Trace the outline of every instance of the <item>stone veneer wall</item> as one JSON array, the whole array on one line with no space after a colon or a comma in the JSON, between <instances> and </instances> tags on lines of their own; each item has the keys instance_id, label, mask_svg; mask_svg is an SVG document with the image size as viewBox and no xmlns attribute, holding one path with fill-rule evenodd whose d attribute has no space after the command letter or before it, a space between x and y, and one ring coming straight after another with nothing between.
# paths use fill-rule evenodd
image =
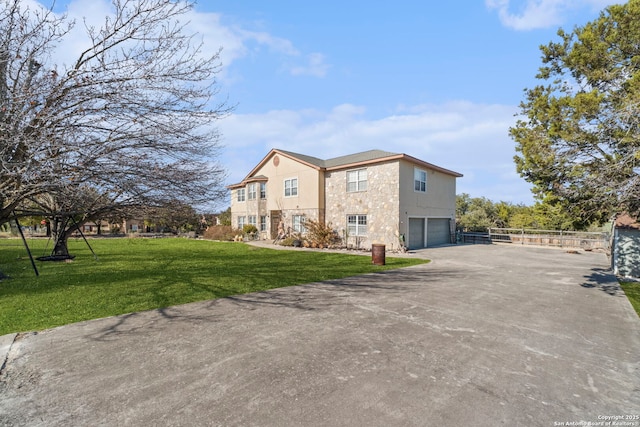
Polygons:
<instances>
[{"instance_id":1,"label":"stone veneer wall","mask_svg":"<svg viewBox=\"0 0 640 427\"><path fill-rule=\"evenodd\" d=\"M282 216L284 220L285 228L288 232L289 228L293 234L293 215L301 215L305 217L305 219L310 219L316 221L322 218L322 209L291 209L289 210L282 210Z\"/></svg>"},{"instance_id":2,"label":"stone veneer wall","mask_svg":"<svg viewBox=\"0 0 640 427\"><path fill-rule=\"evenodd\" d=\"M329 172L325 174L326 223L331 225L342 238L347 225L347 215L358 214L367 215L367 236L359 242L359 248L371 248L372 243L382 243L386 245L387 249L394 250L399 248L398 234L399 220L399 163L397 161L373 165L363 168L354 168ZM347 193L346 171L359 169L367 169L367 191ZM356 239L350 235L347 244L356 246Z\"/></svg>"},{"instance_id":3,"label":"stone veneer wall","mask_svg":"<svg viewBox=\"0 0 640 427\"><path fill-rule=\"evenodd\" d=\"M252 209L248 206L249 209L235 212L232 217L232 225L235 229L237 226L239 216L244 216L255 215L257 224L256 225L259 229L260 223L260 216L267 216L267 230L260 233L260 239L265 240L269 240L273 234L271 228L271 223L270 212L268 212L263 208L259 210L257 209ZM319 209L293 209L280 211L284 220L285 230L293 229L293 215L303 215L305 219L322 220L323 216L323 210Z\"/></svg>"}]
</instances>

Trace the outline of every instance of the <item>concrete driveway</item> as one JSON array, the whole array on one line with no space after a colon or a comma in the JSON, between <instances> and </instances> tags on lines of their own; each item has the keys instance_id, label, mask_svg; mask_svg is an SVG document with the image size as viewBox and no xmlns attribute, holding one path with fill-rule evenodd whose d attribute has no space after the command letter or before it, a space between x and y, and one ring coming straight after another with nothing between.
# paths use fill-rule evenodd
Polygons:
<instances>
[{"instance_id":1,"label":"concrete driveway","mask_svg":"<svg viewBox=\"0 0 640 427\"><path fill-rule=\"evenodd\" d=\"M79 323L34 334L2 337L9 355L0 376L0 425L65 425L360 426L539 426L580 425L617 420L640 426L640 388L640 320L607 270L608 262L604 254L512 246L480 245L428 249L412 254L433 259L430 264L386 272Z\"/></svg>"}]
</instances>

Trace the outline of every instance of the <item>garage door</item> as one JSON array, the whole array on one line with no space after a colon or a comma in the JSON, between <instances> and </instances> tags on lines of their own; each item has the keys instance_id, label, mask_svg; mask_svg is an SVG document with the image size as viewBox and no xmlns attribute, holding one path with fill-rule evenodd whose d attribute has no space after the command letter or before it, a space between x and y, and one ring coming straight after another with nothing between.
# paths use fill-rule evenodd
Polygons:
<instances>
[{"instance_id":1,"label":"garage door","mask_svg":"<svg viewBox=\"0 0 640 427\"><path fill-rule=\"evenodd\" d=\"M427 220L427 246L429 247L451 243L450 240L450 220L447 218L432 218Z\"/></svg>"},{"instance_id":2,"label":"garage door","mask_svg":"<svg viewBox=\"0 0 640 427\"><path fill-rule=\"evenodd\" d=\"M409 218L409 233L407 245L408 249L418 249L424 247L424 219L420 218Z\"/></svg>"}]
</instances>

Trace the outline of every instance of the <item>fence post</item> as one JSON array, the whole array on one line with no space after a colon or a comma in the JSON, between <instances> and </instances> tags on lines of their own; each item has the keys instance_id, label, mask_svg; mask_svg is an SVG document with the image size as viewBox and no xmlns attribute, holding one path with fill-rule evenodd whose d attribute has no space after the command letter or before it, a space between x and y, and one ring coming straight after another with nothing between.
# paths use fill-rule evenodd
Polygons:
<instances>
[{"instance_id":1,"label":"fence post","mask_svg":"<svg viewBox=\"0 0 640 427\"><path fill-rule=\"evenodd\" d=\"M524 228L522 228L521 233L521 245L524 245Z\"/></svg>"},{"instance_id":2,"label":"fence post","mask_svg":"<svg viewBox=\"0 0 640 427\"><path fill-rule=\"evenodd\" d=\"M560 230L560 248L563 248L563 230Z\"/></svg>"}]
</instances>

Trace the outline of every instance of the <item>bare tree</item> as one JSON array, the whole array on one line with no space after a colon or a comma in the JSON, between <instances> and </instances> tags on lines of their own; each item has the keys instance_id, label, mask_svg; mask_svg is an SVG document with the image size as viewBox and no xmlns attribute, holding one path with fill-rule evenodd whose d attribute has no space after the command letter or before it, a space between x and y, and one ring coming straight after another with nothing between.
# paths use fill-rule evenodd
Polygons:
<instances>
[{"instance_id":1,"label":"bare tree","mask_svg":"<svg viewBox=\"0 0 640 427\"><path fill-rule=\"evenodd\" d=\"M0 223L7 220L26 200L35 201L50 217L79 216L80 223L96 218L109 210L158 205L176 200L193 205L217 199L223 194L224 169L217 163L220 145L215 122L231 111L224 101L214 101L218 94L215 77L220 68L218 46L212 52L187 31L185 19L193 4L187 0L113 0L113 14L106 17L100 29L84 24L87 46L70 65L55 62L56 48L76 24L50 10L26 8L20 0L0 0Z\"/></svg>"}]
</instances>

